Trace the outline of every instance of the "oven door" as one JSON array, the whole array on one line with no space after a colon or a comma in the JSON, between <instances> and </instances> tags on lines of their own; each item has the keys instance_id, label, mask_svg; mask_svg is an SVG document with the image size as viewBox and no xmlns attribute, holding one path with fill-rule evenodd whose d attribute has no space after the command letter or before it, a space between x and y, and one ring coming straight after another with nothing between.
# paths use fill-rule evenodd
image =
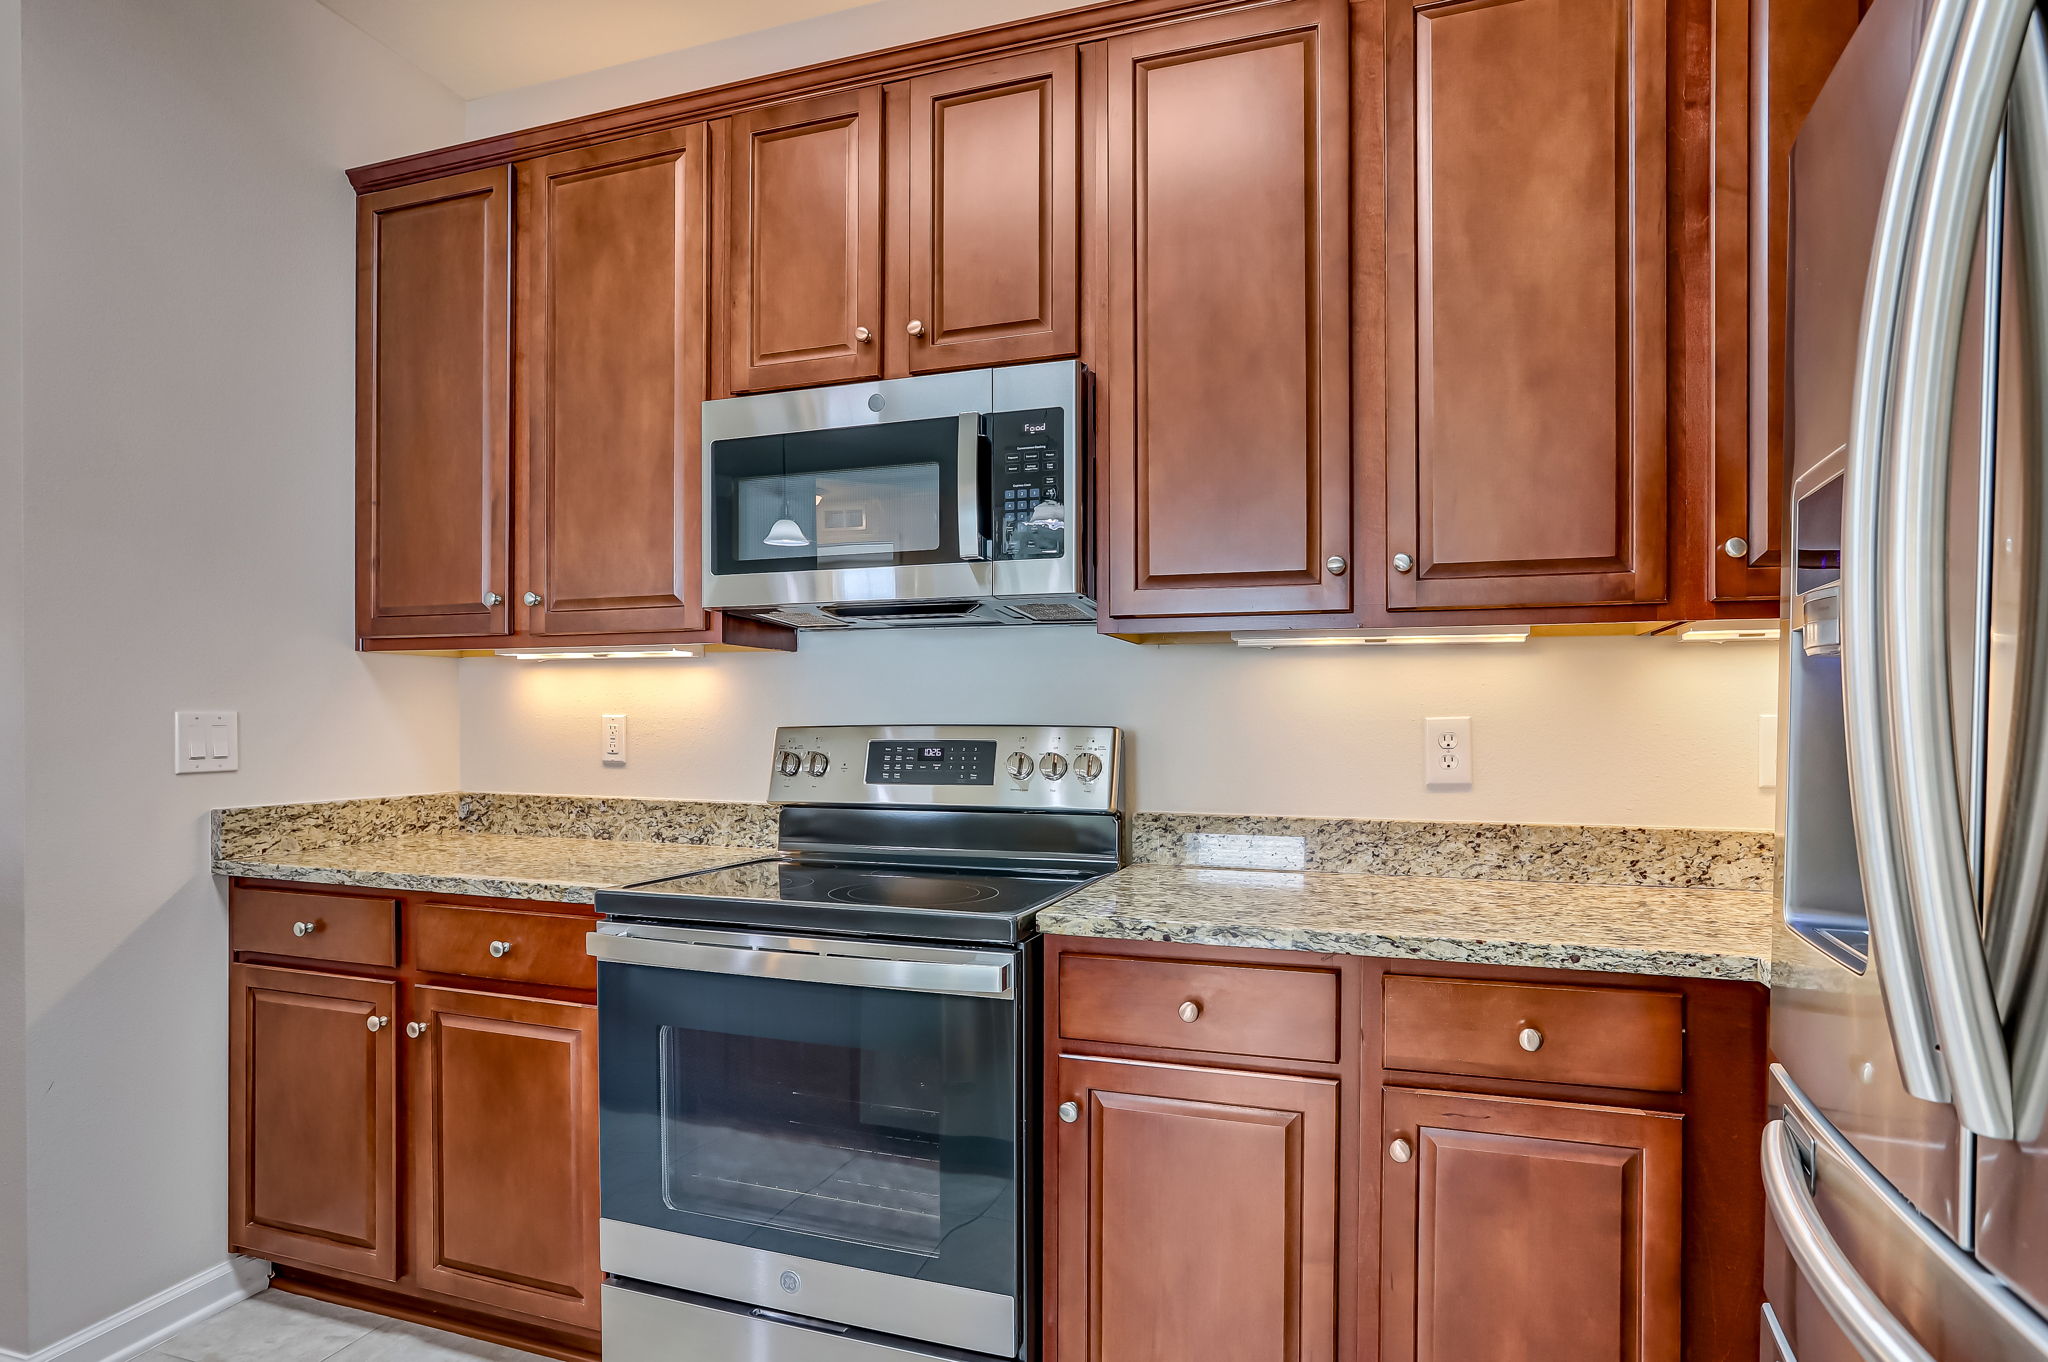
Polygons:
<instances>
[{"instance_id":1,"label":"oven door","mask_svg":"<svg viewBox=\"0 0 2048 1362\"><path fill-rule=\"evenodd\" d=\"M588 938L599 965L602 1179L601 1261L606 1272L842 1324L1010 1357L1016 1353L1021 1265L1018 958L1010 952L800 938L611 922Z\"/></svg>"},{"instance_id":2,"label":"oven door","mask_svg":"<svg viewBox=\"0 0 2048 1362\"><path fill-rule=\"evenodd\" d=\"M931 389L922 378L833 390L761 395L706 403L706 604L722 608L987 597L993 591L988 442L984 428L990 379L986 371ZM882 406L849 402L864 390Z\"/></svg>"}]
</instances>

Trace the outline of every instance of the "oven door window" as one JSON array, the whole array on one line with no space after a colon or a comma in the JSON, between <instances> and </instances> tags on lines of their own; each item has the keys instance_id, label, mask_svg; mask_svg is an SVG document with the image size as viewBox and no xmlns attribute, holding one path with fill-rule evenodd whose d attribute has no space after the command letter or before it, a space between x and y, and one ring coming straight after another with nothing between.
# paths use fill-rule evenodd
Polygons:
<instances>
[{"instance_id":1,"label":"oven door window","mask_svg":"<svg viewBox=\"0 0 2048 1362\"><path fill-rule=\"evenodd\" d=\"M792 1255L991 1291L1013 1291L1017 1261L1017 1033L1014 1001L602 964L603 1199L605 1217Z\"/></svg>"},{"instance_id":2,"label":"oven door window","mask_svg":"<svg viewBox=\"0 0 2048 1362\"><path fill-rule=\"evenodd\" d=\"M978 439L963 488L959 417L945 418L717 441L711 449L715 565L720 574L850 569L944 563L985 557L986 520L981 491L986 442ZM963 504L973 533L965 554L961 549Z\"/></svg>"}]
</instances>

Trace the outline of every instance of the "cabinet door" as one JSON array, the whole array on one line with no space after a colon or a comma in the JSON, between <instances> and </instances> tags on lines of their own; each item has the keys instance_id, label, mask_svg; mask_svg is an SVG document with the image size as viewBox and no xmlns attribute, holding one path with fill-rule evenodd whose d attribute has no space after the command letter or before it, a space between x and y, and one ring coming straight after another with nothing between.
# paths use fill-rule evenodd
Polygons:
<instances>
[{"instance_id":1,"label":"cabinet door","mask_svg":"<svg viewBox=\"0 0 2048 1362\"><path fill-rule=\"evenodd\" d=\"M1632 1110L1388 1088L1380 1162L1382 1219L1381 1362L1678 1362L1680 1355L1681 1117ZM1397 1140L1410 1157L1395 1158Z\"/></svg>"},{"instance_id":2,"label":"cabinet door","mask_svg":"<svg viewBox=\"0 0 2048 1362\"><path fill-rule=\"evenodd\" d=\"M519 167L520 405L523 412L521 606L529 633L577 634L699 630L707 623L696 589L699 570L699 410L705 395L706 135L700 124L530 161Z\"/></svg>"},{"instance_id":3,"label":"cabinet door","mask_svg":"<svg viewBox=\"0 0 2048 1362\"><path fill-rule=\"evenodd\" d=\"M1057 1099L1080 1108L1073 1124L1046 1113L1053 1143L1051 1321L1061 1362L1183 1362L1188 1358L1256 1359L1262 1362L1329 1362L1336 1354L1337 1151L1338 1085L1334 1080L1061 1057Z\"/></svg>"},{"instance_id":4,"label":"cabinet door","mask_svg":"<svg viewBox=\"0 0 2048 1362\"><path fill-rule=\"evenodd\" d=\"M396 1185L395 983L238 964L231 966L230 1091L230 1238L232 1247L258 1257L394 1281L399 1275Z\"/></svg>"},{"instance_id":5,"label":"cabinet door","mask_svg":"<svg viewBox=\"0 0 2048 1362\"><path fill-rule=\"evenodd\" d=\"M425 1029L408 1046L414 1273L427 1290L492 1307L589 1328L598 1327L598 1190L596 1009L588 1005L416 986L410 1018Z\"/></svg>"},{"instance_id":6,"label":"cabinet door","mask_svg":"<svg viewBox=\"0 0 2048 1362\"><path fill-rule=\"evenodd\" d=\"M1666 7L1662 0L1458 0L1414 9L1408 0L1389 0L1389 101L1388 606L1394 608L1626 604L1661 600L1666 592Z\"/></svg>"},{"instance_id":7,"label":"cabinet door","mask_svg":"<svg viewBox=\"0 0 2048 1362\"><path fill-rule=\"evenodd\" d=\"M910 203L903 230L907 234L908 354L912 372L1045 360L1073 355L1078 348L1079 224L1078 59L1074 48L1056 48L921 76L909 83Z\"/></svg>"},{"instance_id":8,"label":"cabinet door","mask_svg":"<svg viewBox=\"0 0 2048 1362\"><path fill-rule=\"evenodd\" d=\"M882 91L876 86L736 114L730 124L728 288L731 296L729 382L736 392L876 378L880 363L882 213Z\"/></svg>"},{"instance_id":9,"label":"cabinet door","mask_svg":"<svg viewBox=\"0 0 2048 1362\"><path fill-rule=\"evenodd\" d=\"M508 236L512 172L499 167L363 196L358 200L357 555L359 636L381 638L496 635L506 633L509 554Z\"/></svg>"},{"instance_id":10,"label":"cabinet door","mask_svg":"<svg viewBox=\"0 0 2048 1362\"><path fill-rule=\"evenodd\" d=\"M1348 135L1346 6L1333 0L1296 0L1121 36L1108 42L1109 350L1102 389L1107 468L1106 616L1127 618L1347 611L1352 517L1348 342Z\"/></svg>"}]
</instances>

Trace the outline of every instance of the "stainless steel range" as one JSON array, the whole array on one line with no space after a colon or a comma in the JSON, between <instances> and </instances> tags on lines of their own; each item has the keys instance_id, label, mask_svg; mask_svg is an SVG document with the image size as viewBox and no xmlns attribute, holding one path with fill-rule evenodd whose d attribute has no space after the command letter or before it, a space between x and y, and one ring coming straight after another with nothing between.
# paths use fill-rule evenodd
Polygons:
<instances>
[{"instance_id":1,"label":"stainless steel range","mask_svg":"<svg viewBox=\"0 0 2048 1362\"><path fill-rule=\"evenodd\" d=\"M1120 733L1112 728L909 726L780 729L769 782L781 816L777 853L740 865L598 895L604 922L589 940L599 964L605 1353L609 1362L879 1362L887 1356L1024 1358L1033 1354L1035 1000L1030 962L1037 909L1119 866L1122 846Z\"/></svg>"}]
</instances>

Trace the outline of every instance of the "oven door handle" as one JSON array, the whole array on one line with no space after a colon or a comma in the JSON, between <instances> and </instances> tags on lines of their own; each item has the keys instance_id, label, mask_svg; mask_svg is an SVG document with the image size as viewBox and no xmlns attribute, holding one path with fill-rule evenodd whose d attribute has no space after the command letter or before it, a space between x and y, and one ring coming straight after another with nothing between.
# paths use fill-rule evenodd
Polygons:
<instances>
[{"instance_id":1,"label":"oven door handle","mask_svg":"<svg viewBox=\"0 0 2048 1362\"><path fill-rule=\"evenodd\" d=\"M1004 998L1014 997L1012 966L1006 963L903 958L884 955L843 955L670 940L600 931L586 935L586 952L602 962L680 970L935 994Z\"/></svg>"},{"instance_id":2,"label":"oven door handle","mask_svg":"<svg viewBox=\"0 0 2048 1362\"><path fill-rule=\"evenodd\" d=\"M958 522L957 530L959 558L968 561L984 561L991 557L983 529L985 500L981 474L982 416L977 413L963 413L958 416L958 429L956 447L956 475Z\"/></svg>"}]
</instances>

